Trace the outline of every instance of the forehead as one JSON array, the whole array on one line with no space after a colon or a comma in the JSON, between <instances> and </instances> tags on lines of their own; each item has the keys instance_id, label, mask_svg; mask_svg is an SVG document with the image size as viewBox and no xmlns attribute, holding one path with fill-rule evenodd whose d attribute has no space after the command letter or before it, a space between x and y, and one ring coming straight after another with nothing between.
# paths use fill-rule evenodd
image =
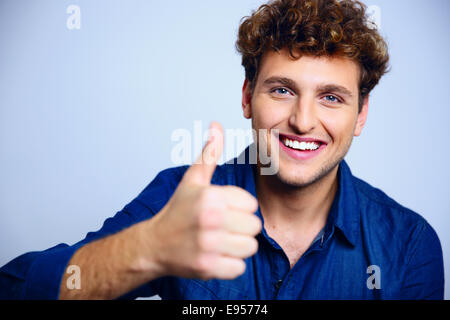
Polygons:
<instances>
[{"instance_id":1,"label":"forehead","mask_svg":"<svg viewBox=\"0 0 450 320\"><path fill-rule=\"evenodd\" d=\"M319 57L304 55L297 59L292 58L287 50L280 50L279 52L273 51L269 51L265 53L261 61L257 84L264 82L264 80L274 76L289 78L296 82L299 86L304 87L327 84L335 84L344 86L350 90L357 92L359 87L360 69L359 65L351 59L340 57Z\"/></svg>"}]
</instances>

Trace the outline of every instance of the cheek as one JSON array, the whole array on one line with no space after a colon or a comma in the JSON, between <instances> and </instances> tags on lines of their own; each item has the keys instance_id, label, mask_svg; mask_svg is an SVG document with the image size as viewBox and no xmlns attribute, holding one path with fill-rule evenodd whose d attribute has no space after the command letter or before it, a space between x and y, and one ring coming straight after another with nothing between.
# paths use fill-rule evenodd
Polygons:
<instances>
[{"instance_id":1,"label":"cheek","mask_svg":"<svg viewBox=\"0 0 450 320\"><path fill-rule=\"evenodd\" d=\"M287 121L289 117L289 111L290 109L286 102L282 103L273 101L263 96L258 96L260 97L255 97L252 101L252 106L253 112L252 116L254 124L259 128L271 128L275 126L284 121Z\"/></svg>"},{"instance_id":2,"label":"cheek","mask_svg":"<svg viewBox=\"0 0 450 320\"><path fill-rule=\"evenodd\" d=\"M351 137L353 137L353 132L355 127L356 121L356 116L352 113L347 111L331 109L326 111L321 115L322 123L325 129L332 138L334 142L339 142L343 140L347 140Z\"/></svg>"}]
</instances>

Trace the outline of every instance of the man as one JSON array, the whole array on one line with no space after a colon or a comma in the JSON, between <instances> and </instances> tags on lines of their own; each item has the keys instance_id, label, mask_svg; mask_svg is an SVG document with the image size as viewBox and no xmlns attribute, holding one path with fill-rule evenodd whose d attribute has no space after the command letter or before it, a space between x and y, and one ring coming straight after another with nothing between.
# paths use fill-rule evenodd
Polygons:
<instances>
[{"instance_id":1,"label":"man","mask_svg":"<svg viewBox=\"0 0 450 320\"><path fill-rule=\"evenodd\" d=\"M354 137L361 134L367 118L370 93L387 69L388 54L385 42L367 21L364 6L355 1L319 0L275 0L264 6L243 21L239 31L238 50L242 53L246 76L243 88L242 108L245 117L252 120L252 128L267 135L255 135L257 149L266 149L277 170L271 175L261 174L264 164L234 161L215 167L223 148L222 129L218 123L212 123L210 139L194 165L168 169L160 172L141 194L114 217L106 220L102 228L73 246L62 244L42 252L31 252L16 258L0 270L1 298L94 299L133 298L158 294L164 299L442 299L444 288L442 249L436 233L422 217L397 203L381 191L354 177L344 159ZM79 270L79 287L73 288L68 270ZM245 150L243 158L249 160L252 147Z\"/></svg>"}]
</instances>

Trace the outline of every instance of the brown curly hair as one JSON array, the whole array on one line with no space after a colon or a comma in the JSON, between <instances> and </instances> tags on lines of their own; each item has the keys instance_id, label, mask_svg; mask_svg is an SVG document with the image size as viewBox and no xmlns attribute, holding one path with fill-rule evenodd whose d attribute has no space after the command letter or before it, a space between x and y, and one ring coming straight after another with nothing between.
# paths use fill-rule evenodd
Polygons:
<instances>
[{"instance_id":1,"label":"brown curly hair","mask_svg":"<svg viewBox=\"0 0 450 320\"><path fill-rule=\"evenodd\" d=\"M267 50L273 50L277 51L286 48L294 59L298 59L301 55L324 56L338 56L350 58L360 65L359 100L359 111L364 99L378 83L380 79L388 70L389 57L387 44L377 30L375 25L367 18L365 5L355 0L273 0L262 6L249 17L244 17L239 29L236 45L238 52L242 54L242 62L252 93L255 86L262 57Z\"/></svg>"}]
</instances>

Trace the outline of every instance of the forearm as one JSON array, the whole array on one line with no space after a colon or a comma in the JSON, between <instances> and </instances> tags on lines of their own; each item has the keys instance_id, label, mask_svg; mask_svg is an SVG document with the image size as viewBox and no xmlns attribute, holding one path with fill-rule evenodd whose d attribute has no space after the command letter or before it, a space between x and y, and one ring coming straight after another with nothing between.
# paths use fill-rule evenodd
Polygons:
<instances>
[{"instance_id":1,"label":"forearm","mask_svg":"<svg viewBox=\"0 0 450 320\"><path fill-rule=\"evenodd\" d=\"M121 296L145 283L153 280L163 275L158 265L152 258L152 251L148 225L152 221L144 221L118 233L88 244L80 248L73 256L68 265L75 265L80 268L81 284L81 289L70 289L66 282L71 274L65 273L60 284L60 292L59 299L113 299Z\"/></svg>"}]
</instances>

